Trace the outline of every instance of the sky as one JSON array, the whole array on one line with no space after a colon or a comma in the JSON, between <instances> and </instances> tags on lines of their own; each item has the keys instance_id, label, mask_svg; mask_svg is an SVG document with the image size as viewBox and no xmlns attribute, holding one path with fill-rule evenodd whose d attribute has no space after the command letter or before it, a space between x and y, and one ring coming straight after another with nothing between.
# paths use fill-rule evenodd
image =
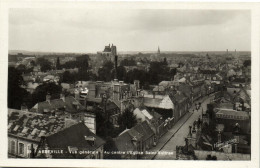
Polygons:
<instances>
[{"instance_id":1,"label":"sky","mask_svg":"<svg viewBox=\"0 0 260 168\"><path fill-rule=\"evenodd\" d=\"M159 45L161 51L222 51L227 49L241 51L251 51L251 16L250 11L246 10L187 10L165 9L126 9L122 10L118 9L48 9L27 9L24 8L20 9L9 9L9 50L20 50L50 52L93 52L102 51L105 45L112 44L116 45L118 51L156 51Z\"/></svg>"}]
</instances>

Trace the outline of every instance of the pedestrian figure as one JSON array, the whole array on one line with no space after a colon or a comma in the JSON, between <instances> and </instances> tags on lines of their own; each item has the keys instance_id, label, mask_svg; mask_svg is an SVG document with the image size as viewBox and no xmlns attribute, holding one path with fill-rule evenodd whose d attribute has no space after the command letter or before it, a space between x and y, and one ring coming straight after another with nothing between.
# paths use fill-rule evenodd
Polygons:
<instances>
[{"instance_id":1,"label":"pedestrian figure","mask_svg":"<svg viewBox=\"0 0 260 168\"><path fill-rule=\"evenodd\" d=\"M199 128L201 124L201 120L199 116L198 123L198 128Z\"/></svg>"}]
</instances>

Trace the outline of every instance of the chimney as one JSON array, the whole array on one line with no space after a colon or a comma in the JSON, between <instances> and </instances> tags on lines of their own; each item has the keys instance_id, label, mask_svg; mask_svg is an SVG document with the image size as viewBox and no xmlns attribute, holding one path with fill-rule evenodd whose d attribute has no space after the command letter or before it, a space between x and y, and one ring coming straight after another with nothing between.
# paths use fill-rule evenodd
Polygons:
<instances>
[{"instance_id":1,"label":"chimney","mask_svg":"<svg viewBox=\"0 0 260 168\"><path fill-rule=\"evenodd\" d=\"M92 136L84 136L86 141L89 142L93 147L95 144L95 140L96 138Z\"/></svg>"},{"instance_id":2,"label":"chimney","mask_svg":"<svg viewBox=\"0 0 260 168\"><path fill-rule=\"evenodd\" d=\"M221 143L221 133L219 131L218 136L218 143Z\"/></svg>"},{"instance_id":3,"label":"chimney","mask_svg":"<svg viewBox=\"0 0 260 168\"><path fill-rule=\"evenodd\" d=\"M50 105L51 96L50 93L47 93L46 98L46 103L47 101Z\"/></svg>"},{"instance_id":4,"label":"chimney","mask_svg":"<svg viewBox=\"0 0 260 168\"><path fill-rule=\"evenodd\" d=\"M115 77L113 78L118 79L117 76L117 65L118 57L119 56L115 55L115 75L114 73Z\"/></svg>"},{"instance_id":5,"label":"chimney","mask_svg":"<svg viewBox=\"0 0 260 168\"><path fill-rule=\"evenodd\" d=\"M189 126L189 132L188 137L192 137L192 130L191 132L192 126Z\"/></svg>"},{"instance_id":6,"label":"chimney","mask_svg":"<svg viewBox=\"0 0 260 168\"><path fill-rule=\"evenodd\" d=\"M193 126L192 135L193 138L196 138L196 133L195 126Z\"/></svg>"},{"instance_id":7,"label":"chimney","mask_svg":"<svg viewBox=\"0 0 260 168\"><path fill-rule=\"evenodd\" d=\"M185 147L188 148L188 140L189 139L185 138Z\"/></svg>"},{"instance_id":8,"label":"chimney","mask_svg":"<svg viewBox=\"0 0 260 168\"><path fill-rule=\"evenodd\" d=\"M234 151L235 149L234 153L237 153L238 151L236 142L234 145Z\"/></svg>"},{"instance_id":9,"label":"chimney","mask_svg":"<svg viewBox=\"0 0 260 168\"><path fill-rule=\"evenodd\" d=\"M62 102L65 102L65 96L62 92L60 95L60 99L64 101Z\"/></svg>"}]
</instances>

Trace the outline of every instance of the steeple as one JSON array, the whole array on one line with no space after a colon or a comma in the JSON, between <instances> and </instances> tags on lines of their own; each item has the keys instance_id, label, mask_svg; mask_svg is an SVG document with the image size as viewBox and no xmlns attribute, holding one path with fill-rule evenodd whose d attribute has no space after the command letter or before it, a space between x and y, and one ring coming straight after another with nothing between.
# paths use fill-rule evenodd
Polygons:
<instances>
[{"instance_id":1,"label":"steeple","mask_svg":"<svg viewBox=\"0 0 260 168\"><path fill-rule=\"evenodd\" d=\"M160 49L158 45L158 49L157 54L160 54Z\"/></svg>"}]
</instances>

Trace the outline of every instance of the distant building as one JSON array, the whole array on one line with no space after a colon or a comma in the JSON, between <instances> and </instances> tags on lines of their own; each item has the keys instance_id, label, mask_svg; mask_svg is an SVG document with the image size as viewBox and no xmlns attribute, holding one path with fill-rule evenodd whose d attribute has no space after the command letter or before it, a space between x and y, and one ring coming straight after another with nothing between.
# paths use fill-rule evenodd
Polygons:
<instances>
[{"instance_id":1,"label":"distant building","mask_svg":"<svg viewBox=\"0 0 260 168\"><path fill-rule=\"evenodd\" d=\"M111 62L113 58L116 54L117 56L117 49L115 45L114 47L113 43L111 47L110 44L107 46L105 46L105 49L103 51L99 52L96 53L98 54L105 57L106 58L108 59L106 60L111 60Z\"/></svg>"}]
</instances>

